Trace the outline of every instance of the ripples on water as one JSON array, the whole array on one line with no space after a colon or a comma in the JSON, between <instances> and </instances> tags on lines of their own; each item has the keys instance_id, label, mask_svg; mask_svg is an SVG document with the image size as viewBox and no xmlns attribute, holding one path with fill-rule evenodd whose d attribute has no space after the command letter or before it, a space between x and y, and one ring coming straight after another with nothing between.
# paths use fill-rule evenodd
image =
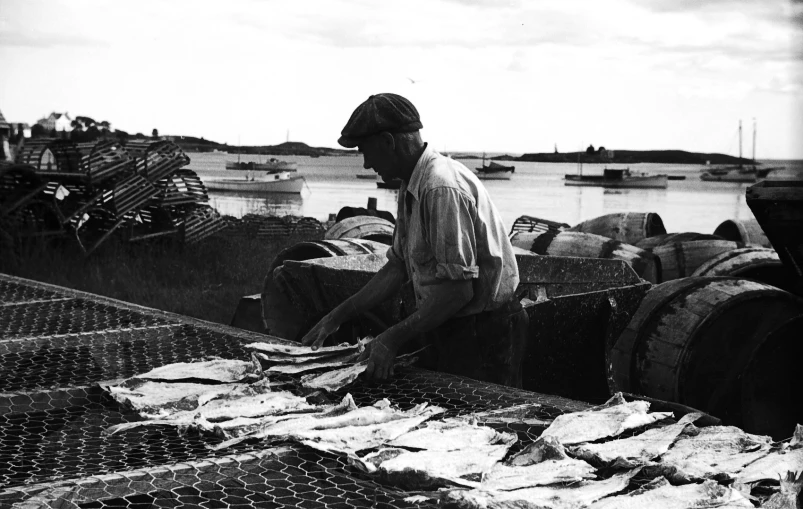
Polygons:
<instances>
[{"instance_id":1,"label":"ripples on water","mask_svg":"<svg viewBox=\"0 0 803 509\"><path fill-rule=\"evenodd\" d=\"M628 166L633 172L662 173L687 176L684 181L670 181L667 189L611 189L565 186L562 175L577 172L577 165L572 163L542 163L514 162L517 170L510 181L483 181L508 228L522 214L571 224L612 212L657 212L661 217L668 232L692 231L710 234L723 220L753 218L752 213L745 201L745 190L750 184L699 181L700 165L633 164ZM298 174L305 177L309 188L300 195L274 194L245 194L210 192L210 204L222 214L238 217L251 213L274 215L293 215L313 217L323 221L344 206L365 207L369 197L377 198L378 209L391 211L395 216L397 191L378 189L374 181L357 179L355 174L367 172L362 167L362 157L353 156L312 158L300 156L286 156L279 159L298 161ZM210 153L187 153L191 159L189 168L196 171L202 178L225 174L225 160L237 160L236 154ZM777 176L790 176L803 171L803 162L780 163L787 168ZM583 165L584 174L600 174L605 165ZM465 159L460 161L471 169L481 165L481 160ZM258 156L241 156L242 161L258 161ZM610 167L624 167L618 164Z\"/></svg>"}]
</instances>

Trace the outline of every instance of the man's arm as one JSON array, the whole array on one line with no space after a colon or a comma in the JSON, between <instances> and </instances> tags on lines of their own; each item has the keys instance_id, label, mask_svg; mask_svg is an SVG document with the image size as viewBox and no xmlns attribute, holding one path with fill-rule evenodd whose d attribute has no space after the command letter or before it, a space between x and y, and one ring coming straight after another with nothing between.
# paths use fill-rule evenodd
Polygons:
<instances>
[{"instance_id":1,"label":"man's arm","mask_svg":"<svg viewBox=\"0 0 803 509\"><path fill-rule=\"evenodd\" d=\"M452 317L472 299L473 295L472 280L447 280L432 286L428 297L417 311L381 334L371 343L370 350L363 355L370 359L365 374L366 379L372 378L382 380L393 376L393 363L399 348L419 333L430 331Z\"/></svg>"},{"instance_id":2,"label":"man's arm","mask_svg":"<svg viewBox=\"0 0 803 509\"><path fill-rule=\"evenodd\" d=\"M332 334L338 330L341 324L356 317L369 310L393 296L400 288L406 276L402 264L388 261L363 288L340 304L317 323L302 339L302 345L311 345L313 349L317 349Z\"/></svg>"}]
</instances>

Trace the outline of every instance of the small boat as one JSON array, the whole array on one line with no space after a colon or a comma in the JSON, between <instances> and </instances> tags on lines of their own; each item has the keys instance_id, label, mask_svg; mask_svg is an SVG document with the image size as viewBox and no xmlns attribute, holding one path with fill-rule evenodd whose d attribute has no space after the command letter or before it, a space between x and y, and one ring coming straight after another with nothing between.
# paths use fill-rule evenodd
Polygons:
<instances>
[{"instance_id":1,"label":"small boat","mask_svg":"<svg viewBox=\"0 0 803 509\"><path fill-rule=\"evenodd\" d=\"M485 153L483 153L483 163L481 167L475 168L479 179L486 180L510 180L515 170L515 166L507 166L491 161L486 166L485 161Z\"/></svg>"},{"instance_id":2,"label":"small boat","mask_svg":"<svg viewBox=\"0 0 803 509\"><path fill-rule=\"evenodd\" d=\"M385 182L381 180L376 182L377 188L384 189L400 189L401 183L402 185L402 180L398 179L395 179L390 182Z\"/></svg>"},{"instance_id":3,"label":"small boat","mask_svg":"<svg viewBox=\"0 0 803 509\"><path fill-rule=\"evenodd\" d=\"M355 177L359 179L370 180L376 180L378 174L374 173L357 173Z\"/></svg>"},{"instance_id":4,"label":"small boat","mask_svg":"<svg viewBox=\"0 0 803 509\"><path fill-rule=\"evenodd\" d=\"M629 168L619 169L613 169L605 168L602 175L568 175L564 175L565 185L574 186L594 186L610 188L667 188L668 184L668 177L666 174L650 175L644 173L635 175L630 172Z\"/></svg>"},{"instance_id":5,"label":"small boat","mask_svg":"<svg viewBox=\"0 0 803 509\"><path fill-rule=\"evenodd\" d=\"M240 170L266 172L293 172L297 171L297 163L290 161L282 161L272 158L264 163L252 162L226 161L226 170Z\"/></svg>"},{"instance_id":6,"label":"small boat","mask_svg":"<svg viewBox=\"0 0 803 509\"><path fill-rule=\"evenodd\" d=\"M784 169L781 167L769 167L767 168L759 167L755 159L756 124L754 119L753 128L753 146L752 165L746 166L740 163L739 165L723 166L703 169L699 180L706 181L734 182L741 183L755 183L762 179L766 178L771 171ZM739 125L739 159L742 160L742 124L740 120Z\"/></svg>"},{"instance_id":7,"label":"small boat","mask_svg":"<svg viewBox=\"0 0 803 509\"><path fill-rule=\"evenodd\" d=\"M678 181L687 179L686 178L686 176L682 175L668 175L668 180L678 180Z\"/></svg>"},{"instance_id":8,"label":"small boat","mask_svg":"<svg viewBox=\"0 0 803 509\"><path fill-rule=\"evenodd\" d=\"M217 191L256 192L263 193L267 192L274 193L287 193L300 194L306 184L306 179L302 176L291 176L289 172L281 172L277 173L266 173L265 175L256 177L254 176L243 178L224 178L205 180L204 183L207 189Z\"/></svg>"}]
</instances>

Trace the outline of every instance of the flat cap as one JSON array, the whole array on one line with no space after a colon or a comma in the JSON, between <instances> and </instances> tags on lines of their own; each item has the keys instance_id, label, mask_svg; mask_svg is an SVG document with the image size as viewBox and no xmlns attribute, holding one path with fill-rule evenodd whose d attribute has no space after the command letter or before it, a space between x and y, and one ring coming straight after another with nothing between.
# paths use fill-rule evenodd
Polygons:
<instances>
[{"instance_id":1,"label":"flat cap","mask_svg":"<svg viewBox=\"0 0 803 509\"><path fill-rule=\"evenodd\" d=\"M385 131L393 133L417 131L423 127L418 112L413 104L405 98L399 95L391 93L383 93L372 95L355 109L347 123L341 132L341 136L337 142L342 146L348 148L356 147L363 138Z\"/></svg>"}]
</instances>

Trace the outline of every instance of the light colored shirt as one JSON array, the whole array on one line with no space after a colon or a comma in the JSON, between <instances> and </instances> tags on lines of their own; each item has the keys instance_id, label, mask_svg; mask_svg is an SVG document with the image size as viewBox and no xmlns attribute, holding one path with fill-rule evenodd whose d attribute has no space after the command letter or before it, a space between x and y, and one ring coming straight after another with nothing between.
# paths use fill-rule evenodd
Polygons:
<instances>
[{"instance_id":1,"label":"light colored shirt","mask_svg":"<svg viewBox=\"0 0 803 509\"><path fill-rule=\"evenodd\" d=\"M518 268L512 246L500 217L485 188L474 174L460 162L443 156L427 146L414 168L409 183L403 184L399 191L397 217L392 246L387 255L389 262L403 264L415 291L416 304L420 307L430 294L431 287L447 280L473 280L473 298L454 316L465 316L495 309L508 302L513 295L519 282Z\"/></svg>"}]
</instances>

